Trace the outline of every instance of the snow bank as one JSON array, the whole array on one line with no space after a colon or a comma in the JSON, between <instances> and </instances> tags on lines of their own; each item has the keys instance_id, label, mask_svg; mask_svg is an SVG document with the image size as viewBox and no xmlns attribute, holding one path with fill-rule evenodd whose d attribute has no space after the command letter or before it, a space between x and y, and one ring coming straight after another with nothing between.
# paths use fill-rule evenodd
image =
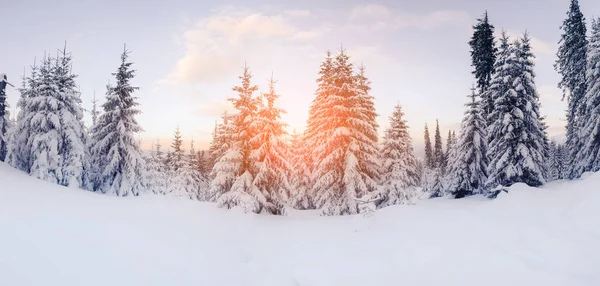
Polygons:
<instances>
[{"instance_id":1,"label":"snow bank","mask_svg":"<svg viewBox=\"0 0 600 286\"><path fill-rule=\"evenodd\" d=\"M388 207L371 216L316 217L312 213L296 212L290 217L251 215L219 209L214 205L175 198L151 196L118 198L53 185L31 178L0 162L0 285L278 285L546 285L600 285L600 189L600 174L594 174L580 181L552 183L540 189L517 185L494 201L478 197L457 200L439 199L424 201L417 205Z\"/></svg>"}]
</instances>

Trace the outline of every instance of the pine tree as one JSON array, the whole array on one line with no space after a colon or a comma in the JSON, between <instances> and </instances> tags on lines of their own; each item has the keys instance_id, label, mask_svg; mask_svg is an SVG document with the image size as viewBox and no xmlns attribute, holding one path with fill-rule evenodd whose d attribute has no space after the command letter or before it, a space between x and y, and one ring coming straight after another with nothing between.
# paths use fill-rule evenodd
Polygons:
<instances>
[{"instance_id":1,"label":"pine tree","mask_svg":"<svg viewBox=\"0 0 600 286\"><path fill-rule=\"evenodd\" d=\"M177 127L175 131L173 140L171 146L171 150L168 155L166 160L168 179L168 186L167 193L181 197L186 197L190 196L186 185L187 183L187 179L183 173L187 160L182 147L183 142L179 127Z\"/></svg>"},{"instance_id":2,"label":"pine tree","mask_svg":"<svg viewBox=\"0 0 600 286\"><path fill-rule=\"evenodd\" d=\"M259 188L254 184L253 163L251 156L252 147L250 141L256 134L255 118L259 107L259 100L252 95L259 88L251 83L252 76L248 67L245 66L243 74L240 78L242 82L240 86L235 86L232 90L238 93L238 97L229 99L238 112L230 117L231 123L226 135L231 138L231 143L227 151L217 163L213 169L215 176L211 183L209 194L218 198L218 206L229 208L239 207L246 212L263 213L276 213L276 208Z\"/></svg>"},{"instance_id":3,"label":"pine tree","mask_svg":"<svg viewBox=\"0 0 600 286\"><path fill-rule=\"evenodd\" d=\"M576 154L575 165L570 177L577 177L587 171L595 172L600 170L600 17L592 22L592 32L588 49L587 70L587 90L581 102L582 107L585 111L582 117L582 121L579 141L581 148Z\"/></svg>"},{"instance_id":4,"label":"pine tree","mask_svg":"<svg viewBox=\"0 0 600 286\"><path fill-rule=\"evenodd\" d=\"M129 52L126 48L121 56L121 64L117 71L112 74L116 79L116 85L108 89L106 101L102 106L104 111L98 120L98 124L92 129L92 162L96 163L98 167L92 178L94 191L120 196L138 195L145 185L143 181L145 168L145 163L134 134L143 131L134 117L140 113L138 100L132 93L140 88L131 86L130 82L136 73L131 68L132 63L127 61Z\"/></svg>"},{"instance_id":5,"label":"pine tree","mask_svg":"<svg viewBox=\"0 0 600 286\"><path fill-rule=\"evenodd\" d=\"M467 109L463 118L461 126L460 139L456 146L456 152L449 170L450 184L448 188L449 192L457 198L461 198L466 196L483 193L485 190L485 185L487 181L487 172L488 162L487 158L486 121L484 117L483 102L477 98L475 88L473 86L470 97L470 101L467 105Z\"/></svg>"},{"instance_id":6,"label":"pine tree","mask_svg":"<svg viewBox=\"0 0 600 286\"><path fill-rule=\"evenodd\" d=\"M374 127L370 111L365 108L367 101L372 100L359 85L361 82L353 72L353 67L345 51L341 50L335 57L332 74L329 85L325 90L328 94L320 111L321 115L315 123L315 129L310 131L315 135L317 145L313 154L315 161L313 176L314 184L313 189L316 194L316 204L321 210L323 215L350 214L355 214L359 212L357 199L376 189L377 185L377 131Z\"/></svg>"},{"instance_id":7,"label":"pine tree","mask_svg":"<svg viewBox=\"0 0 600 286\"><path fill-rule=\"evenodd\" d=\"M163 195L167 193L168 182L167 171L166 167L164 163L165 161L164 154L161 149L161 143L157 140L155 144L153 144L152 150L148 159L146 159L147 165L146 180L149 189L151 193Z\"/></svg>"},{"instance_id":8,"label":"pine tree","mask_svg":"<svg viewBox=\"0 0 600 286\"><path fill-rule=\"evenodd\" d=\"M94 126L97 124L98 118L100 114L99 110L97 109L97 105L98 101L96 98L95 93L94 91L94 96L92 102L92 109L90 113L91 113L92 119L92 126Z\"/></svg>"},{"instance_id":9,"label":"pine tree","mask_svg":"<svg viewBox=\"0 0 600 286\"><path fill-rule=\"evenodd\" d=\"M314 208L313 196L309 189L311 189L310 180L311 173L309 167L307 155L309 152L305 144L304 134L298 134L294 132L291 137L290 144L291 168L291 187L290 202L291 206L297 209L302 209L302 210Z\"/></svg>"},{"instance_id":10,"label":"pine tree","mask_svg":"<svg viewBox=\"0 0 600 286\"><path fill-rule=\"evenodd\" d=\"M4 162L6 158L8 151L8 143L10 126L11 120L10 122L9 106L6 99L6 88L8 84L7 77L5 74L0 74L0 162Z\"/></svg>"},{"instance_id":11,"label":"pine tree","mask_svg":"<svg viewBox=\"0 0 600 286\"><path fill-rule=\"evenodd\" d=\"M497 53L496 60L494 66L494 71L490 85L484 96L481 96L487 101L487 105L489 106L491 101L492 108L488 107L488 108L491 112L487 114L486 120L488 128L499 119L495 117L501 113L496 112L492 112L496 103L497 97L504 94L511 89L511 83L505 79L512 77L509 63L511 55L513 51L512 46L509 41L509 38L504 30L503 30L501 34L499 47ZM488 143L494 140L492 136L496 133L488 131Z\"/></svg>"},{"instance_id":12,"label":"pine tree","mask_svg":"<svg viewBox=\"0 0 600 286\"><path fill-rule=\"evenodd\" d=\"M55 75L55 79L58 90L59 117L61 128L59 131L59 140L61 140L59 154L62 159L62 179L59 184L70 187L79 188L85 187L87 178L85 168L87 164L86 150L86 146L88 138L83 120L83 111L81 98L75 82L77 76L72 73L72 60L71 55L66 52L66 45L56 60Z\"/></svg>"},{"instance_id":13,"label":"pine tree","mask_svg":"<svg viewBox=\"0 0 600 286\"><path fill-rule=\"evenodd\" d=\"M489 146L488 156L490 160L488 168L489 175L488 182L491 189L499 185L508 186L518 182L526 183L531 186L539 186L545 182L545 175L547 171L544 142L545 140L539 113L539 99L534 82L535 76L533 69L533 55L530 50L529 39L526 33L523 38L516 41L506 62L507 77L503 81L510 84L510 88L504 93L491 95L495 97L495 108L490 117L495 119L492 125L488 127L492 140Z\"/></svg>"},{"instance_id":14,"label":"pine tree","mask_svg":"<svg viewBox=\"0 0 600 286\"><path fill-rule=\"evenodd\" d=\"M199 166L198 157L197 153L194 148L194 142L192 139L190 146L189 154L185 158L185 164L180 171L183 182L184 193L191 199L196 200L203 200L202 196L203 192L201 191L206 187L206 182L201 175Z\"/></svg>"},{"instance_id":15,"label":"pine tree","mask_svg":"<svg viewBox=\"0 0 600 286\"><path fill-rule=\"evenodd\" d=\"M52 58L46 56L42 62L39 72L39 86L34 90L35 96L28 101L29 106L28 108L33 115L29 124L30 134L28 140L31 147L30 152L31 164L30 175L36 178L57 184L61 183L63 178L62 169L62 162L59 151L63 148L60 133L62 126L60 118L59 100L60 92L56 83L55 72L55 67L52 63Z\"/></svg>"},{"instance_id":16,"label":"pine tree","mask_svg":"<svg viewBox=\"0 0 600 286\"><path fill-rule=\"evenodd\" d=\"M570 158L577 158L577 153L583 147L577 135L583 123L580 117L584 116L585 105L582 101L586 90L586 51L588 43L586 37L586 28L585 19L580 10L578 0L571 0L569 10L567 16L561 27L563 31L560 42L555 65L555 69L561 74L562 78L558 85L563 91L563 95L568 99L567 118L566 143L567 147L570 151ZM570 165L574 166L576 162L571 162Z\"/></svg>"},{"instance_id":17,"label":"pine tree","mask_svg":"<svg viewBox=\"0 0 600 286\"><path fill-rule=\"evenodd\" d=\"M439 127L439 122L440 121L436 120L436 128L434 138L435 139L434 144L434 154L433 152L434 160L434 165L437 169L438 167L443 173L443 168L445 164L444 152L443 150L441 133Z\"/></svg>"},{"instance_id":18,"label":"pine tree","mask_svg":"<svg viewBox=\"0 0 600 286\"><path fill-rule=\"evenodd\" d=\"M482 18L477 19L477 24L473 26L474 32L469 44L471 48L471 64L474 68L473 74L474 74L477 81L477 85L480 94L487 95L486 91L490 86L496 58L497 49L495 45L494 34L494 26L489 23L488 14L486 10ZM484 97L482 101L484 105L484 119L493 109L493 102L490 98Z\"/></svg>"},{"instance_id":19,"label":"pine tree","mask_svg":"<svg viewBox=\"0 0 600 286\"><path fill-rule=\"evenodd\" d=\"M8 158L7 162L12 166L29 174L31 167L31 146L29 142L29 138L31 133L30 126L31 121L34 114L31 110L32 105L29 102L36 96L39 83L39 69L34 59L34 63L31 67L30 76L26 77L24 72L22 79L22 87L19 89L20 97L17 103L19 110L17 117L16 123L11 133L11 140L8 147Z\"/></svg>"},{"instance_id":20,"label":"pine tree","mask_svg":"<svg viewBox=\"0 0 600 286\"><path fill-rule=\"evenodd\" d=\"M566 162L567 158L566 150L563 145L556 142L556 141L552 140L549 145L549 173L548 180L551 181L560 180L564 179L568 177L566 172L567 170Z\"/></svg>"},{"instance_id":21,"label":"pine tree","mask_svg":"<svg viewBox=\"0 0 600 286\"><path fill-rule=\"evenodd\" d=\"M378 203L378 207L383 207L396 204L409 203L416 193L415 189L419 182L417 171L416 160L413 154L412 140L408 132L408 126L404 117L401 106L397 104L390 119L390 127L386 130L381 150L381 183L382 185L380 202Z\"/></svg>"},{"instance_id":22,"label":"pine tree","mask_svg":"<svg viewBox=\"0 0 600 286\"><path fill-rule=\"evenodd\" d=\"M425 124L424 134L425 150L425 167L430 169L435 167L435 161L434 157L431 143L430 136L427 124Z\"/></svg>"},{"instance_id":23,"label":"pine tree","mask_svg":"<svg viewBox=\"0 0 600 286\"><path fill-rule=\"evenodd\" d=\"M289 181L291 166L288 160L288 155L287 144L282 138L288 134L284 129L287 124L281 123L281 116L285 111L275 106L275 101L280 97L275 91L275 82L272 76L269 82L269 92L262 95L264 103L260 105L255 118L254 123L256 131L249 143L252 149L250 156L253 163L254 177L254 184L259 190L275 208L273 211L278 214L284 214L290 195L291 186Z\"/></svg>"}]
</instances>

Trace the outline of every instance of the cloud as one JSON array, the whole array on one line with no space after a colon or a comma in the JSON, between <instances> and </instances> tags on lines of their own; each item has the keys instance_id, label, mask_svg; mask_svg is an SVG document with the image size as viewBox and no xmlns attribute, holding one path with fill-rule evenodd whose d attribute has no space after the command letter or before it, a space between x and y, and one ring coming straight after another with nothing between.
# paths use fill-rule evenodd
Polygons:
<instances>
[{"instance_id":1,"label":"cloud","mask_svg":"<svg viewBox=\"0 0 600 286\"><path fill-rule=\"evenodd\" d=\"M349 19L351 23L375 30L381 30L386 28L397 29L417 28L420 29L429 29L451 25L464 25L468 26L470 22L470 16L464 11L447 10L437 11L426 13L418 13L407 11L397 10L393 10L385 6L377 4L370 4L355 7L349 14Z\"/></svg>"},{"instance_id":2,"label":"cloud","mask_svg":"<svg viewBox=\"0 0 600 286\"><path fill-rule=\"evenodd\" d=\"M312 15L310 11L306 10L288 10L284 11L284 14L294 17L308 17Z\"/></svg>"},{"instance_id":3,"label":"cloud","mask_svg":"<svg viewBox=\"0 0 600 286\"><path fill-rule=\"evenodd\" d=\"M183 33L182 38L186 52L176 63L172 71L159 82L165 84L194 83L203 83L217 81L239 69L246 60L259 59L273 53L273 49L281 46L282 42L295 41L306 41L315 39L319 34L315 31L308 31L299 29L287 23L284 15L266 15L245 10L229 8L224 8L212 16L202 19Z\"/></svg>"}]
</instances>

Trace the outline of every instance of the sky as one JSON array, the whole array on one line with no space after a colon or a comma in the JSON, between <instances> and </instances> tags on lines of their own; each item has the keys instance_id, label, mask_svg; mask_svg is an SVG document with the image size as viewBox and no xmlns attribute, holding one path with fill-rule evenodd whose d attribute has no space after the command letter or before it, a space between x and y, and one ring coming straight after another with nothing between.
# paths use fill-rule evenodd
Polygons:
<instances>
[{"instance_id":1,"label":"sky","mask_svg":"<svg viewBox=\"0 0 600 286\"><path fill-rule=\"evenodd\" d=\"M226 98L237 96L232 90L247 63L261 92L267 92L267 80L272 74L277 81L276 90L281 95L278 105L288 111L283 117L289 132L304 130L310 103L314 97L319 66L327 50L346 49L353 63L365 65L372 85L381 133L386 126L395 104L402 104L417 154L422 154L424 124L428 124L432 132L438 119L444 138L449 130L458 130L473 80L468 43L477 18L487 10L497 33L504 29L513 39L528 31L536 58L536 82L551 136L559 139L564 132L566 104L557 86L560 76L552 69L561 32L559 28L566 15L570 0L415 1L396 0L391 1L327 0L279 1L253 0L221 1L53 0L0 0L0 25L2 32L0 43L0 72L6 73L10 82L18 86L25 70L46 53L53 55L66 44L72 54L84 107L90 111L94 94L102 104L107 83L115 82L111 74L117 70L124 43L131 52L130 57L137 72L132 84L141 88L135 94L139 99L142 112L138 120L144 131L139 137L145 149L157 140L168 147L176 126L180 127L186 146L193 139L198 149L208 148L215 123L225 110L232 110ZM600 13L600 1L580 0L581 8L589 23L595 13ZM16 89L8 88L7 94L13 115L19 94ZM92 118L87 113L84 120L89 124Z\"/></svg>"}]
</instances>

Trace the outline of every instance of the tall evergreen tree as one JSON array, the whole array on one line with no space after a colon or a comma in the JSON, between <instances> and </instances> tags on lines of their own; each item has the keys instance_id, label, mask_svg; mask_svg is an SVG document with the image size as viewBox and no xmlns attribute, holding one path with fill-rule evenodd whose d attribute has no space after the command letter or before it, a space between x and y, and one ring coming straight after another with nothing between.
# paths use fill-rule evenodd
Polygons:
<instances>
[{"instance_id":1,"label":"tall evergreen tree","mask_svg":"<svg viewBox=\"0 0 600 286\"><path fill-rule=\"evenodd\" d=\"M262 94L263 104L261 104L257 112L255 121L256 131L250 142L252 149L250 156L253 163L254 177L254 185L262 192L269 202L275 206L274 211L278 214L283 214L286 212L287 202L289 200L291 187L289 181L291 166L288 160L289 155L286 142L282 138L288 134L284 129L287 124L281 123L281 116L285 111L275 106L275 101L280 97L275 91L275 81L272 76L269 82L269 92Z\"/></svg>"},{"instance_id":2,"label":"tall evergreen tree","mask_svg":"<svg viewBox=\"0 0 600 286\"><path fill-rule=\"evenodd\" d=\"M167 193L181 197L194 197L189 194L187 186L188 181L186 176L192 174L184 174L184 170L187 164L187 159L183 147L183 142L181 133L179 127L177 127L171 144L171 151L168 153L166 162L168 178L168 184Z\"/></svg>"},{"instance_id":3,"label":"tall evergreen tree","mask_svg":"<svg viewBox=\"0 0 600 286\"><path fill-rule=\"evenodd\" d=\"M440 121L436 120L436 126L434 138L435 139L434 144L434 164L436 168L438 168L442 169L445 164L444 159L445 161L445 159L442 142L442 138L441 133L439 127L439 122Z\"/></svg>"},{"instance_id":4,"label":"tall evergreen tree","mask_svg":"<svg viewBox=\"0 0 600 286\"><path fill-rule=\"evenodd\" d=\"M0 161L3 162L5 161L8 150L9 134L8 134L10 127L11 120L10 122L9 106L6 99L6 88L8 84L7 77L5 74L0 74Z\"/></svg>"},{"instance_id":5,"label":"tall evergreen tree","mask_svg":"<svg viewBox=\"0 0 600 286\"><path fill-rule=\"evenodd\" d=\"M98 120L98 124L92 129L92 159L98 166L97 173L93 174L93 190L96 191L119 196L139 195L144 186L144 180L145 162L135 138L135 134L142 131L135 118L139 112L137 98L132 93L140 88L131 86L130 82L136 73L131 68L132 63L127 61L129 52L126 48L121 56L121 64L117 71L112 74L116 79L116 85L110 87L107 93L106 101L102 106L104 111Z\"/></svg>"},{"instance_id":6,"label":"tall evergreen tree","mask_svg":"<svg viewBox=\"0 0 600 286\"><path fill-rule=\"evenodd\" d=\"M552 181L564 179L568 177L566 164L568 155L565 148L563 144L560 144L553 140L549 143L549 171L548 180Z\"/></svg>"},{"instance_id":7,"label":"tall evergreen tree","mask_svg":"<svg viewBox=\"0 0 600 286\"><path fill-rule=\"evenodd\" d=\"M86 145L88 140L85 126L83 120L83 111L81 97L80 93L77 88L75 80L78 77L72 73L72 59L65 46L56 60L55 75L55 79L58 90L59 117L61 128L59 131L59 136L61 141L59 153L62 159L62 179L59 184L71 187L80 188L85 186L87 178L85 168L87 164Z\"/></svg>"},{"instance_id":8,"label":"tall evergreen tree","mask_svg":"<svg viewBox=\"0 0 600 286\"><path fill-rule=\"evenodd\" d=\"M97 107L98 100L96 98L95 93L94 91L94 96L92 100L92 109L90 113L91 113L92 119L92 126L96 125L100 114L100 112Z\"/></svg>"},{"instance_id":9,"label":"tall evergreen tree","mask_svg":"<svg viewBox=\"0 0 600 286\"><path fill-rule=\"evenodd\" d=\"M539 99L534 82L535 76L533 69L533 55L530 50L529 39L526 33L525 36L515 42L511 55L507 60L508 77L503 80L510 84L510 88L504 94L493 94L496 106L491 116L496 120L488 127L488 131L492 132L488 155L490 162L488 167L489 175L488 182L490 187L494 188L499 185L508 186L518 182L526 183L531 186L539 186L545 182L545 175L547 171L544 143L545 139L539 112Z\"/></svg>"},{"instance_id":10,"label":"tall evergreen tree","mask_svg":"<svg viewBox=\"0 0 600 286\"><path fill-rule=\"evenodd\" d=\"M455 155L449 169L450 183L448 189L456 198L460 198L475 194L482 194L485 190L485 185L487 181L487 172L488 162L487 158L486 121L484 117L483 103L478 97L473 86L471 93L469 102L462 121L459 141L456 146L456 150Z\"/></svg>"},{"instance_id":11,"label":"tall evergreen tree","mask_svg":"<svg viewBox=\"0 0 600 286\"><path fill-rule=\"evenodd\" d=\"M592 28L592 32L588 49L587 70L587 90L581 104L584 111L579 140L581 148L576 155L575 165L570 177L578 177L584 172L590 171L595 172L600 170L600 18L593 21Z\"/></svg>"},{"instance_id":12,"label":"tall evergreen tree","mask_svg":"<svg viewBox=\"0 0 600 286\"><path fill-rule=\"evenodd\" d=\"M486 92L491 83L492 75L494 71L494 66L496 58L497 49L495 45L494 34L494 26L489 23L487 10L482 17L477 19L477 24L473 26L474 32L469 44L471 48L471 64L474 69L472 73L474 74L477 82L477 87L480 94L485 95L482 99L484 107L484 118L493 110L493 101L485 96L488 94Z\"/></svg>"},{"instance_id":13,"label":"tall evergreen tree","mask_svg":"<svg viewBox=\"0 0 600 286\"><path fill-rule=\"evenodd\" d=\"M496 101L500 95L506 94L511 88L511 83L507 80L513 76L512 72L509 68L510 66L511 56L513 52L513 47L509 41L509 38L504 30L503 30L500 37L500 43L497 54L497 58L494 67L494 71L490 85L490 86L483 97L486 101L490 102L494 105L496 105ZM499 120L496 116L502 114L498 112L490 112L486 118L488 129L495 122ZM493 130L488 130L488 143L494 140L493 136L497 133Z\"/></svg>"},{"instance_id":14,"label":"tall evergreen tree","mask_svg":"<svg viewBox=\"0 0 600 286\"><path fill-rule=\"evenodd\" d=\"M305 134L297 134L294 132L291 137L290 148L290 152L292 168L291 177L291 187L290 202L291 206L297 209L309 209L314 208L314 203L313 201L314 197L311 192L310 178L311 174L308 162L309 150L306 146Z\"/></svg>"},{"instance_id":15,"label":"tall evergreen tree","mask_svg":"<svg viewBox=\"0 0 600 286\"><path fill-rule=\"evenodd\" d=\"M198 155L194 147L194 141L192 140L190 144L190 148L189 153L185 156L184 161L184 165L180 171L180 175L183 180L182 180L184 192L190 199L195 200L203 200L202 196L203 190L206 186L206 182L202 176L200 172L199 164L198 159Z\"/></svg>"},{"instance_id":16,"label":"tall evergreen tree","mask_svg":"<svg viewBox=\"0 0 600 286\"><path fill-rule=\"evenodd\" d=\"M371 100L359 86L359 82L353 71L353 67L345 51L341 50L336 56L333 66L332 76L328 85L325 89L326 95L320 110L321 114L312 125L311 133L316 135L311 139L318 143L313 154L315 160L315 168L313 174L314 184L313 188L317 193L316 204L321 208L324 215L345 214L355 214L359 212L357 199L376 189L377 167L377 132L370 113L364 106L370 105L365 102Z\"/></svg>"},{"instance_id":17,"label":"tall evergreen tree","mask_svg":"<svg viewBox=\"0 0 600 286\"><path fill-rule=\"evenodd\" d=\"M390 127L386 130L381 150L381 182L382 186L381 193L381 198L378 207L383 207L396 204L409 203L416 193L415 189L419 182L417 171L416 160L413 154L412 140L408 132L408 127L401 107L399 104L395 106L394 111L390 119Z\"/></svg>"},{"instance_id":18,"label":"tall evergreen tree","mask_svg":"<svg viewBox=\"0 0 600 286\"><path fill-rule=\"evenodd\" d=\"M435 161L429 132L427 124L425 124L424 134L425 150L425 167L430 169L435 167Z\"/></svg>"},{"instance_id":19,"label":"tall evergreen tree","mask_svg":"<svg viewBox=\"0 0 600 286\"><path fill-rule=\"evenodd\" d=\"M582 145L577 136L583 122L580 117L584 115L584 107L583 98L586 91L586 55L587 44L585 19L580 9L578 0L571 0L569 10L567 16L561 27L563 33L560 40L555 69L561 74L562 78L558 85L563 91L564 97L568 99L567 117L566 144L570 152L570 158L576 158L578 151L582 149ZM574 166L576 162L571 162L570 166Z\"/></svg>"},{"instance_id":20,"label":"tall evergreen tree","mask_svg":"<svg viewBox=\"0 0 600 286\"><path fill-rule=\"evenodd\" d=\"M215 176L211 183L209 193L218 198L218 206L229 208L239 207L246 212L263 213L276 213L276 208L254 183L253 164L251 156L252 147L250 141L256 134L255 118L259 105L259 101L253 94L259 88L251 83L252 76L248 67L245 66L240 85L232 89L238 93L238 97L228 99L233 103L237 113L231 116L231 124L225 136L232 138L229 148L217 163L213 169Z\"/></svg>"},{"instance_id":21,"label":"tall evergreen tree","mask_svg":"<svg viewBox=\"0 0 600 286\"><path fill-rule=\"evenodd\" d=\"M63 178L62 167L62 159L59 152L62 148L62 142L60 134L62 127L60 116L59 102L60 92L56 84L55 69L51 58L46 56L43 60L39 72L39 86L34 90L35 96L28 101L29 105L28 109L33 113L29 126L30 133L28 141L31 147L30 152L31 164L30 175L36 178L57 184L61 182Z\"/></svg>"},{"instance_id":22,"label":"tall evergreen tree","mask_svg":"<svg viewBox=\"0 0 600 286\"><path fill-rule=\"evenodd\" d=\"M19 89L20 97L17 103L19 110L17 117L16 123L11 133L11 140L8 147L8 158L7 162L12 166L29 174L31 167L31 147L29 139L31 133L30 126L31 121L34 114L31 110L32 105L30 103L37 93L37 89L39 85L39 69L34 59L34 63L31 67L30 76L26 77L24 73L22 80L22 87Z\"/></svg>"},{"instance_id":23,"label":"tall evergreen tree","mask_svg":"<svg viewBox=\"0 0 600 286\"><path fill-rule=\"evenodd\" d=\"M155 144L153 144L151 152L150 157L146 160L147 164L146 181L150 192L156 194L160 194L165 195L168 187L167 167L166 169L164 154L161 149L161 143L157 140Z\"/></svg>"}]
</instances>

